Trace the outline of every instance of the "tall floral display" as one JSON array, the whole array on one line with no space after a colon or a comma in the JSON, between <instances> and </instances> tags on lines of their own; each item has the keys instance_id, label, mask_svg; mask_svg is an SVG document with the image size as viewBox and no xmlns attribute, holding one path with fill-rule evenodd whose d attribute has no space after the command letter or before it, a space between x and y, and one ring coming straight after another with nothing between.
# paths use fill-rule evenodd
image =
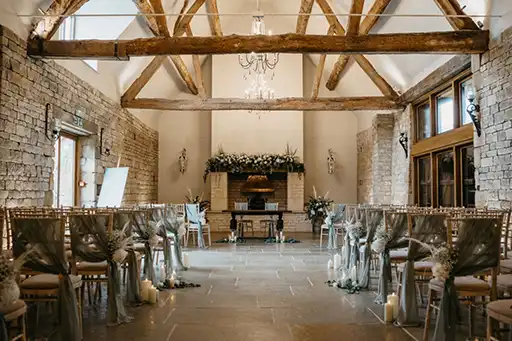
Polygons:
<instances>
[{"instance_id":1,"label":"tall floral display","mask_svg":"<svg viewBox=\"0 0 512 341\"><path fill-rule=\"evenodd\" d=\"M330 207L333 202L332 200L328 198L328 192L323 196L317 195L316 189L317 188L313 187L313 194L306 205L305 210L308 218L312 224L312 228L313 232L319 231L320 227L322 223L326 217Z\"/></svg>"}]
</instances>

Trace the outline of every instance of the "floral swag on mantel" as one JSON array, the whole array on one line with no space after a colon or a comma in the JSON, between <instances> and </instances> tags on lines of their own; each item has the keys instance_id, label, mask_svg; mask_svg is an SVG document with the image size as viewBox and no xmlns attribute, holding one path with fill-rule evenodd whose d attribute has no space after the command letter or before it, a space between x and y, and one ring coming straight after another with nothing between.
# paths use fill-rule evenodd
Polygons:
<instances>
[{"instance_id":1,"label":"floral swag on mantel","mask_svg":"<svg viewBox=\"0 0 512 341\"><path fill-rule=\"evenodd\" d=\"M206 162L205 172L203 177L205 182L209 174L213 172L244 173L253 173L270 174L273 172L305 173L304 163L296 155L296 150L292 151L288 145L284 154L255 154L251 155L243 153L235 153L227 154L220 147L218 152Z\"/></svg>"}]
</instances>

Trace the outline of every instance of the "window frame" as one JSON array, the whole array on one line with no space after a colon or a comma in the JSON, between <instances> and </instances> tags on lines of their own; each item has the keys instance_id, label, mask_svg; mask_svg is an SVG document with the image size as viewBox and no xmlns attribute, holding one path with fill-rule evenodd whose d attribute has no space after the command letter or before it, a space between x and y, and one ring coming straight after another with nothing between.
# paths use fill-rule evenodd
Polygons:
<instances>
[{"instance_id":1,"label":"window frame","mask_svg":"<svg viewBox=\"0 0 512 341\"><path fill-rule=\"evenodd\" d=\"M59 39L62 40L76 40L76 17L74 16L70 16L66 18L65 18L59 28ZM97 59L90 59L86 60L81 60L87 67L93 70L97 73L99 73L99 60ZM69 29L70 37L66 37L65 33L68 28L68 24L69 25ZM96 67L87 62L89 61L96 61Z\"/></svg>"},{"instance_id":2,"label":"window frame","mask_svg":"<svg viewBox=\"0 0 512 341\"><path fill-rule=\"evenodd\" d=\"M413 144L418 142L427 140L444 134L448 134L468 124L462 124L463 118L461 110L461 102L460 102L462 90L460 84L472 77L471 69L466 69L455 77L441 84L431 91L422 96L412 103L414 115L413 120L413 130L414 134L413 139ZM437 97L450 89L451 88L453 96L453 102L454 128L441 133L437 133ZM421 139L419 135L419 127L417 117L418 107L426 103L428 101L430 108L430 120L431 126L430 137L428 138Z\"/></svg>"}]
</instances>

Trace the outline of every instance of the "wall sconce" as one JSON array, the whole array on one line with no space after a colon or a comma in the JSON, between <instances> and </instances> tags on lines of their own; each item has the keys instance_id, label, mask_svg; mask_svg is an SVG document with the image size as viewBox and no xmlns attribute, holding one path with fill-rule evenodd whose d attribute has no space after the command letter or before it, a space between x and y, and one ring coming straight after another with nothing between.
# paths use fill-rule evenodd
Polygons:
<instances>
[{"instance_id":1,"label":"wall sconce","mask_svg":"<svg viewBox=\"0 0 512 341\"><path fill-rule=\"evenodd\" d=\"M180 155L178 159L180 170L180 171L182 174L186 172L187 168L188 161L187 152L185 148L183 148L180 153Z\"/></svg>"},{"instance_id":2,"label":"wall sconce","mask_svg":"<svg viewBox=\"0 0 512 341\"><path fill-rule=\"evenodd\" d=\"M403 133L400 133L399 142L402 147L404 150L406 158L408 157L408 138L405 132L401 132Z\"/></svg>"},{"instance_id":3,"label":"wall sconce","mask_svg":"<svg viewBox=\"0 0 512 341\"><path fill-rule=\"evenodd\" d=\"M328 174L333 174L335 169L335 167L336 159L332 150L333 149L328 149L327 165L328 167Z\"/></svg>"},{"instance_id":4,"label":"wall sconce","mask_svg":"<svg viewBox=\"0 0 512 341\"><path fill-rule=\"evenodd\" d=\"M468 91L467 96L466 96L469 103L466 109L466 110L468 114L472 120L474 125L477 132L477 136L480 137L481 135L481 124L478 115L480 111L480 106L474 102L476 102L476 97L473 88L469 88Z\"/></svg>"},{"instance_id":5,"label":"wall sconce","mask_svg":"<svg viewBox=\"0 0 512 341\"><path fill-rule=\"evenodd\" d=\"M49 131L50 121L49 114L52 109L52 105L50 103L46 103L45 112L45 134L48 140L57 140L59 136L61 128L61 121L58 119L53 119L51 136L49 136L48 131Z\"/></svg>"},{"instance_id":6,"label":"wall sconce","mask_svg":"<svg viewBox=\"0 0 512 341\"><path fill-rule=\"evenodd\" d=\"M101 128L100 131L100 141L99 143L100 155L104 155L109 156L110 154L110 148L105 148L103 151L103 140L104 128Z\"/></svg>"}]
</instances>

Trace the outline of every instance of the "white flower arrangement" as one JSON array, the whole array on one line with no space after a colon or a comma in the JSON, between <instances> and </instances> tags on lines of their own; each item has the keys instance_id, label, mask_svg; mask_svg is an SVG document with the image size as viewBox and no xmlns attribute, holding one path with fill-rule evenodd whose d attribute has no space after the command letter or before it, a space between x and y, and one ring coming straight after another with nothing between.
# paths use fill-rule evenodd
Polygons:
<instances>
[{"instance_id":1,"label":"white flower arrangement","mask_svg":"<svg viewBox=\"0 0 512 341\"><path fill-rule=\"evenodd\" d=\"M115 230L110 233L108 237L108 242L107 246L108 252L108 258L113 261L118 263L122 263L126 258L128 254L127 250L129 249L132 242L132 237L126 237L126 229L130 222L127 222L122 230Z\"/></svg>"},{"instance_id":2,"label":"white flower arrangement","mask_svg":"<svg viewBox=\"0 0 512 341\"><path fill-rule=\"evenodd\" d=\"M390 232L386 231L385 227L383 223L381 223L381 224L377 229L373 240L371 245L371 249L378 254L380 254L385 251L386 244L387 244L390 239Z\"/></svg>"},{"instance_id":3,"label":"white flower arrangement","mask_svg":"<svg viewBox=\"0 0 512 341\"><path fill-rule=\"evenodd\" d=\"M221 149L212 157L206 162L204 177L205 182L209 173L226 171L232 173L239 173L251 171L255 171L260 173L267 174L277 170L285 170L289 172L304 173L304 163L300 161L296 155L296 150L292 151L288 146L284 154L268 154L270 153L249 155L244 153L234 154L227 154Z\"/></svg>"},{"instance_id":4,"label":"white flower arrangement","mask_svg":"<svg viewBox=\"0 0 512 341\"><path fill-rule=\"evenodd\" d=\"M420 241L416 239L411 238L409 239L413 241L418 243L427 249L428 249L432 256L426 258L434 263L432 270L433 277L437 280L441 281L445 281L449 278L452 271L454 265L457 261L458 255L457 251L454 249L449 247L446 243L442 243L439 245L433 246Z\"/></svg>"},{"instance_id":5,"label":"white flower arrangement","mask_svg":"<svg viewBox=\"0 0 512 341\"><path fill-rule=\"evenodd\" d=\"M23 254L14 260L10 258L12 258L10 252L6 251L0 252L0 309L6 307L10 305L20 298L20 290L16 281L16 275L19 271L22 266L25 262L30 251Z\"/></svg>"},{"instance_id":6,"label":"white flower arrangement","mask_svg":"<svg viewBox=\"0 0 512 341\"><path fill-rule=\"evenodd\" d=\"M366 234L366 229L360 221L356 221L355 223L349 223L347 226L347 233L349 234L351 241L358 240Z\"/></svg>"}]
</instances>

